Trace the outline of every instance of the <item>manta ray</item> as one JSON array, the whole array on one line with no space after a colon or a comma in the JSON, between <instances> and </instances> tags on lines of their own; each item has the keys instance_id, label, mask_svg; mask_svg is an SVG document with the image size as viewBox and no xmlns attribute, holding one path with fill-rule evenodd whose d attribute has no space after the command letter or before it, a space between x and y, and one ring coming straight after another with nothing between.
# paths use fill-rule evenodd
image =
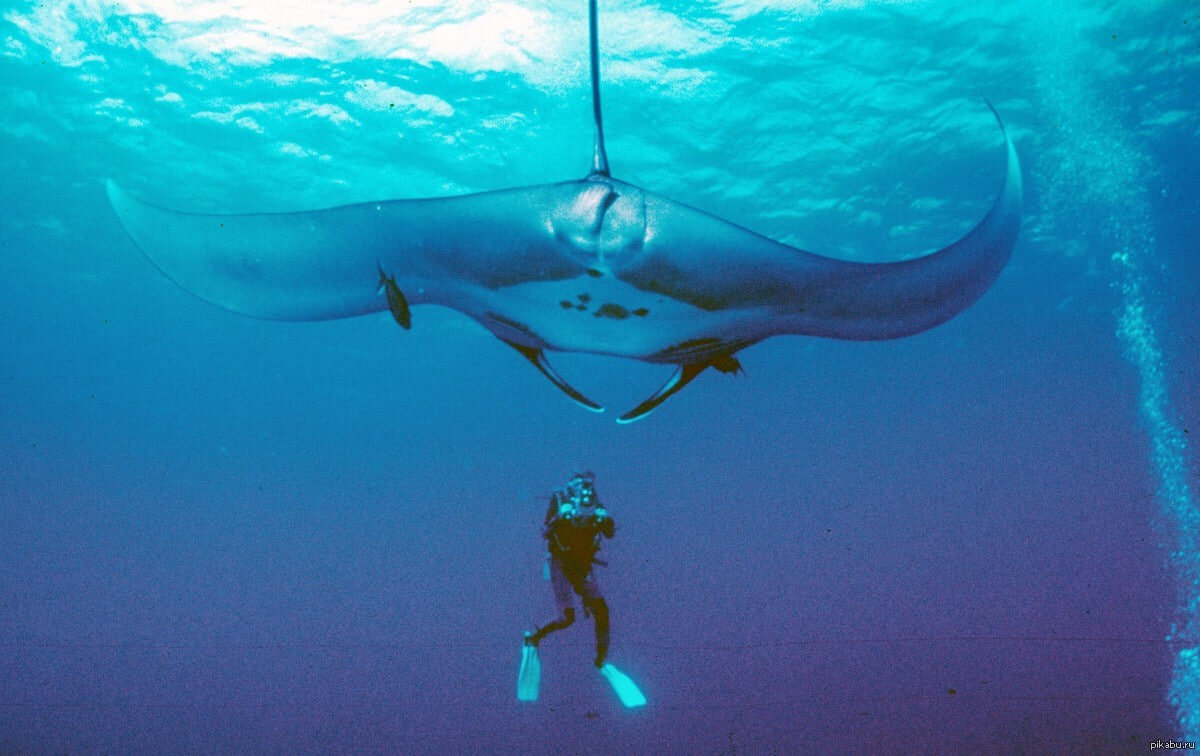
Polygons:
<instances>
[{"instance_id":1,"label":"manta ray","mask_svg":"<svg viewBox=\"0 0 1200 756\"><path fill-rule=\"evenodd\" d=\"M729 374L741 371L737 352L774 335L795 334L850 340L887 340L915 334L947 321L979 299L1004 268L1017 239L1022 205L1021 172L1014 145L994 107L1007 155L1004 180L988 213L968 234L936 252L901 262L870 264L839 260L803 251L611 176L606 152L601 110L596 0L589 0L590 62L595 138L591 171L582 179L450 197L369 202L306 212L218 215L177 212L139 201L108 181L108 198L127 231L143 252L165 275L201 299L235 312L266 319L309 321L350 317L387 310L404 330L411 327L411 307L438 304L468 315L522 355L566 395L590 411L604 410L565 381L547 361L547 351L583 352L678 366L660 390L618 419L623 424L642 418L708 368Z\"/></svg>"}]
</instances>

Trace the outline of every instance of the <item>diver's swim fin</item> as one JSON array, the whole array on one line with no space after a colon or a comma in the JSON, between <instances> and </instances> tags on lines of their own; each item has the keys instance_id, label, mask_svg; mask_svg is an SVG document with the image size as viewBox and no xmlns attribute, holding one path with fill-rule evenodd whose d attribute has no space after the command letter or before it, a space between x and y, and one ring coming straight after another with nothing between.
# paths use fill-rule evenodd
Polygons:
<instances>
[{"instance_id":1,"label":"diver's swim fin","mask_svg":"<svg viewBox=\"0 0 1200 756\"><path fill-rule=\"evenodd\" d=\"M628 708L632 708L645 705L647 701L643 693L630 678L610 663L606 663L598 670L608 681L624 706Z\"/></svg>"},{"instance_id":2,"label":"diver's swim fin","mask_svg":"<svg viewBox=\"0 0 1200 756\"><path fill-rule=\"evenodd\" d=\"M534 701L538 700L540 681L540 663L537 646L529 642L530 633L526 632L525 636L526 640L523 646L517 684L517 697L519 701Z\"/></svg>"}]
</instances>

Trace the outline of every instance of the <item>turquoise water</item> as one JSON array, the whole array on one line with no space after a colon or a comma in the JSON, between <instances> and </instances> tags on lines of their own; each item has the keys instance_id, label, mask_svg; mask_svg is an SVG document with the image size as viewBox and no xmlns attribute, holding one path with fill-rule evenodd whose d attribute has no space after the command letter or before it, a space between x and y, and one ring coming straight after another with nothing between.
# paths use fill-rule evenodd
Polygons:
<instances>
[{"instance_id":1,"label":"turquoise water","mask_svg":"<svg viewBox=\"0 0 1200 756\"><path fill-rule=\"evenodd\" d=\"M1002 142L984 100L1002 113L1024 161L1027 209L1020 244L993 291L955 321L910 339L868 345L779 337L741 353L747 377L703 376L645 421L625 428L578 410L474 322L447 310L415 307L411 334L383 315L312 325L243 319L196 301L157 273L128 240L103 196L106 177L163 206L202 212L287 211L390 198L438 196L578 178L590 167L592 137L584 3L265 3L93 0L11 5L0 27L2 253L0 449L0 748L7 750L722 750L1146 748L1155 739L1200 737L1195 421L1200 410L1198 302L1200 13L1194 3L601 3L600 34L608 153L614 176L816 253L871 262L911 258L958 238L987 210L1002 174ZM591 467L620 528L603 577L614 620L613 662L638 680L651 702L633 715L620 708L590 668L587 632L579 627L543 648L542 700L534 710L511 701L521 633L552 612L539 572L539 500L578 467ZM660 367L564 354L562 372L606 404L631 407L666 379Z\"/></svg>"}]
</instances>

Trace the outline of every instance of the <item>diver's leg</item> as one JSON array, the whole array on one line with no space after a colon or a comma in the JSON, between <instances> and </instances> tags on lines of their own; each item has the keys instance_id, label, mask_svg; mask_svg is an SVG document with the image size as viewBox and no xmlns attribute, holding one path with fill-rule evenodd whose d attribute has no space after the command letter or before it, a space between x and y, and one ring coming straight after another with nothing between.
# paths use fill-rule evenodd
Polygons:
<instances>
[{"instance_id":1,"label":"diver's leg","mask_svg":"<svg viewBox=\"0 0 1200 756\"><path fill-rule=\"evenodd\" d=\"M598 668L603 666L605 662L609 645L610 632L609 625L609 611L603 596L595 596L584 599L584 606L594 615L597 653L594 665Z\"/></svg>"},{"instance_id":2,"label":"diver's leg","mask_svg":"<svg viewBox=\"0 0 1200 756\"><path fill-rule=\"evenodd\" d=\"M547 634L569 627L575 620L575 611L573 599L573 589L564 571L560 556L552 555L550 561L551 584L553 589L556 605L560 612L560 617L529 635L526 642L536 646Z\"/></svg>"},{"instance_id":3,"label":"diver's leg","mask_svg":"<svg viewBox=\"0 0 1200 756\"><path fill-rule=\"evenodd\" d=\"M575 611L574 607L567 607L562 610L562 616L552 621L536 631L528 637L527 642L532 645L537 645L543 637L551 633L568 627L574 622L575 616Z\"/></svg>"},{"instance_id":4,"label":"diver's leg","mask_svg":"<svg viewBox=\"0 0 1200 756\"><path fill-rule=\"evenodd\" d=\"M583 577L576 588L581 597L585 610L594 616L597 652L595 663L596 668L602 668L607 656L610 635L609 628L609 611L594 570L589 570Z\"/></svg>"}]
</instances>

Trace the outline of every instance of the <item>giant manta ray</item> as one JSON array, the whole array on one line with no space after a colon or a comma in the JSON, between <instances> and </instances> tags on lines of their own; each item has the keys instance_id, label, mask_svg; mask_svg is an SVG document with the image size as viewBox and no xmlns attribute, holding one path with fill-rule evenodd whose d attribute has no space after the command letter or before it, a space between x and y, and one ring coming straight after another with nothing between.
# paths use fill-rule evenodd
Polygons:
<instances>
[{"instance_id":1,"label":"giant manta ray","mask_svg":"<svg viewBox=\"0 0 1200 756\"><path fill-rule=\"evenodd\" d=\"M439 304L467 314L521 354L573 400L594 412L603 409L567 383L547 362L546 351L586 352L679 366L676 372L657 392L617 420L625 424L643 417L709 367L729 374L740 370L737 351L777 334L798 334L852 340L884 340L915 334L946 321L972 304L988 289L1006 263L1017 238L1022 202L1020 166L1012 141L996 114L1006 146L1006 169L1002 186L988 214L966 236L931 254L904 262L868 264L836 260L803 251L612 177L605 152L600 100L596 0L589 0L591 78L596 137L592 170L580 180L443 198L382 201L297 213L208 215L175 212L138 201L110 182L108 196L128 233L156 266L189 292L228 310L261 318L302 321L341 318L389 309L401 327L410 328L410 305Z\"/></svg>"}]
</instances>

